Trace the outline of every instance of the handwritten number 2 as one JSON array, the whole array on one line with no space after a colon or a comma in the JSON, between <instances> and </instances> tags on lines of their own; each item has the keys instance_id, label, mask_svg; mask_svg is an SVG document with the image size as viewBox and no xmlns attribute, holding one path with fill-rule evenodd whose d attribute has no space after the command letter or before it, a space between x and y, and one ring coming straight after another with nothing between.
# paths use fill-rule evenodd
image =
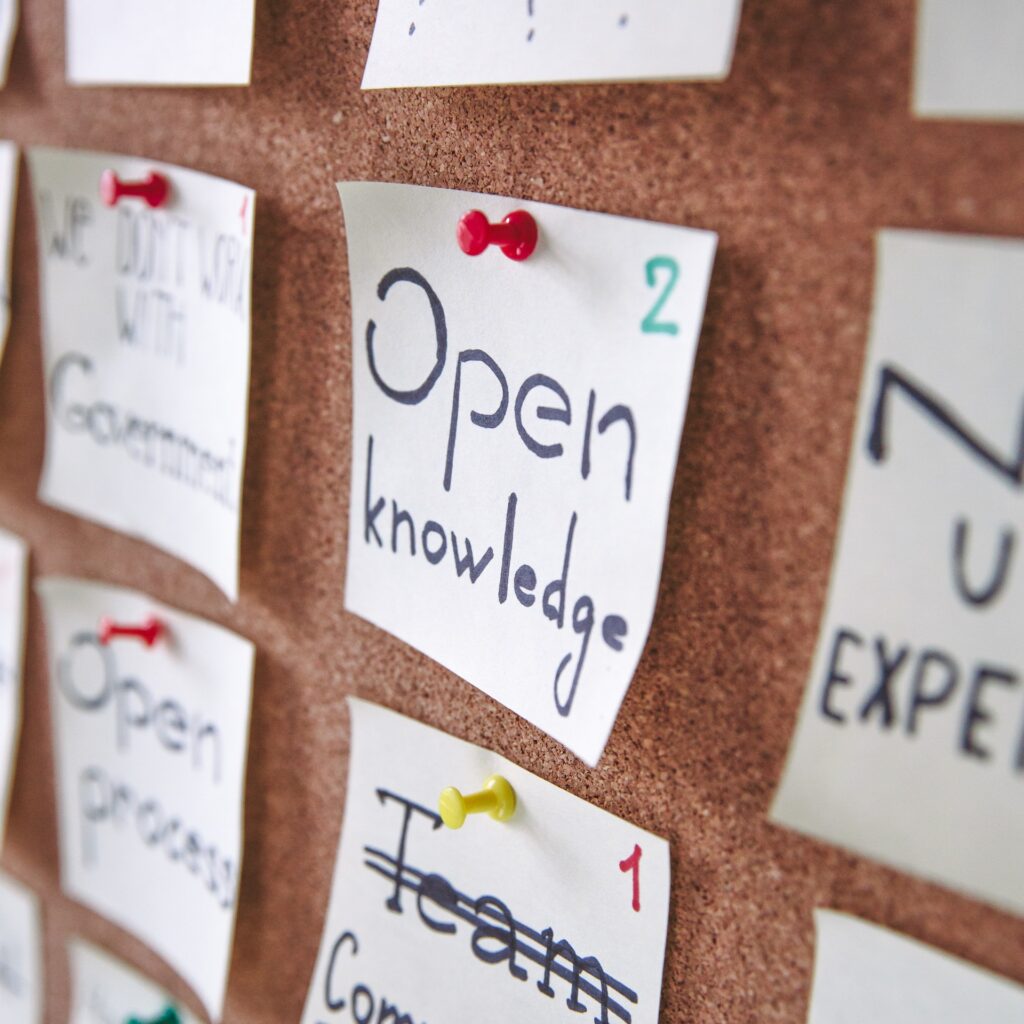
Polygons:
<instances>
[{"instance_id":1,"label":"handwritten number 2","mask_svg":"<svg viewBox=\"0 0 1024 1024\"><path fill-rule=\"evenodd\" d=\"M656 287L657 272L661 269L668 270L668 278L654 305L642 321L641 327L642 333L664 333L674 336L678 334L679 328L676 322L657 319L675 286L679 275L679 267L675 259L665 256L657 256L648 260L645 267L647 284L650 289Z\"/></svg>"},{"instance_id":2,"label":"handwritten number 2","mask_svg":"<svg viewBox=\"0 0 1024 1024\"><path fill-rule=\"evenodd\" d=\"M635 845L632 854L627 858L619 862L620 871L625 872L632 871L632 909L636 912L640 912L639 883L639 872L640 862L642 855L642 850L639 845Z\"/></svg>"}]
</instances>

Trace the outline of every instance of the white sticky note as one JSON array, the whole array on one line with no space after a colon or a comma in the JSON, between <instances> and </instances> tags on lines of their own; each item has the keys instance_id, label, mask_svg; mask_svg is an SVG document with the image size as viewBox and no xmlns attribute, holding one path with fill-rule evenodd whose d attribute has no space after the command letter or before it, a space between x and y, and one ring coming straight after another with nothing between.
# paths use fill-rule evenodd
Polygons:
<instances>
[{"instance_id":1,"label":"white sticky note","mask_svg":"<svg viewBox=\"0 0 1024 1024\"><path fill-rule=\"evenodd\" d=\"M246 85L250 82L255 0L144 0L67 0L67 78L76 85Z\"/></svg>"},{"instance_id":2,"label":"white sticky note","mask_svg":"<svg viewBox=\"0 0 1024 1024\"><path fill-rule=\"evenodd\" d=\"M649 633L661 570L669 498L717 236L712 233L491 196L411 186L358 183L340 185L349 250L353 320L353 444L346 607L413 645L546 731L592 765L599 759ZM530 212L538 223L540 240L532 257L518 264L494 248L474 258L464 254L454 240L459 216L477 206L495 222L517 208Z\"/></svg>"},{"instance_id":3,"label":"white sticky note","mask_svg":"<svg viewBox=\"0 0 1024 1024\"><path fill-rule=\"evenodd\" d=\"M97 947L78 938L72 938L67 942L71 980L71 1008L69 1024L124 1024L134 1018L143 1022L158 1019L170 1006L175 1009L181 1024L201 1024L200 1020L174 1000L171 995L136 970Z\"/></svg>"},{"instance_id":4,"label":"white sticky note","mask_svg":"<svg viewBox=\"0 0 1024 1024\"><path fill-rule=\"evenodd\" d=\"M1024 988L992 973L892 931L837 911L815 910L817 941L814 978L808 1024L989 1024L1009 1024L1024 1021Z\"/></svg>"},{"instance_id":5,"label":"white sticky note","mask_svg":"<svg viewBox=\"0 0 1024 1024\"><path fill-rule=\"evenodd\" d=\"M10 876L0 873L0 1019L5 1024L42 1024L43 981L41 918L38 898L33 892Z\"/></svg>"},{"instance_id":6,"label":"white sticky note","mask_svg":"<svg viewBox=\"0 0 1024 1024\"><path fill-rule=\"evenodd\" d=\"M167 607L132 591L78 580L48 578L36 583L46 617L55 749L62 884L66 893L140 937L189 982L214 1021L220 1019L231 949L242 855L244 790L254 646L227 630ZM169 631L150 648L134 637L115 638L103 645L98 626L105 616L119 625L138 626L155 616Z\"/></svg>"},{"instance_id":7,"label":"white sticky note","mask_svg":"<svg viewBox=\"0 0 1024 1024\"><path fill-rule=\"evenodd\" d=\"M874 311L830 593L789 761L772 811L774 820L933 879L1018 913L1024 913L1024 813L1024 676L1022 672L1024 591L1020 528L1024 511L1024 290L1024 242L891 230L879 234Z\"/></svg>"},{"instance_id":8,"label":"white sticky note","mask_svg":"<svg viewBox=\"0 0 1024 1024\"><path fill-rule=\"evenodd\" d=\"M39 496L45 502L146 540L199 568L233 600L238 594L239 530L246 435L250 352L250 299L254 194L250 189L194 171L134 158L35 147L28 153L38 228L48 436ZM105 169L113 169L123 182L143 182L152 171L165 175L172 191L167 206L153 211L139 198L124 198L113 208L100 202L99 181Z\"/></svg>"},{"instance_id":9,"label":"white sticky note","mask_svg":"<svg viewBox=\"0 0 1024 1024\"><path fill-rule=\"evenodd\" d=\"M914 112L925 117L970 119L1024 120L1024 0L918 0L918 14L914 93Z\"/></svg>"},{"instance_id":10,"label":"white sticky note","mask_svg":"<svg viewBox=\"0 0 1024 1024\"><path fill-rule=\"evenodd\" d=\"M324 933L301 1024L348 1024L350 1020L475 1021L508 1024L595 1020L601 1024L657 1024L669 901L670 861L667 842L554 787L499 756L377 706L350 697L352 731L345 818ZM471 815L457 832L444 826L436 812L441 791L450 785L470 794L492 774L501 774L515 789L516 806L512 819L498 823L485 814Z\"/></svg>"},{"instance_id":11,"label":"white sticky note","mask_svg":"<svg viewBox=\"0 0 1024 1024\"><path fill-rule=\"evenodd\" d=\"M741 0L498 0L483 5L477 0L447 0L443 3L408 0L379 0L377 17L362 84L363 89L450 85L662 79L724 79L730 70Z\"/></svg>"},{"instance_id":12,"label":"white sticky note","mask_svg":"<svg viewBox=\"0 0 1024 1024\"><path fill-rule=\"evenodd\" d=\"M18 147L14 142L0 141L0 363L2 363L11 317L11 276L18 165Z\"/></svg>"},{"instance_id":13,"label":"white sticky note","mask_svg":"<svg viewBox=\"0 0 1024 1024\"><path fill-rule=\"evenodd\" d=\"M26 614L28 549L20 538L0 528L0 849L3 845L8 806L15 768L15 758L21 720L22 669Z\"/></svg>"}]
</instances>

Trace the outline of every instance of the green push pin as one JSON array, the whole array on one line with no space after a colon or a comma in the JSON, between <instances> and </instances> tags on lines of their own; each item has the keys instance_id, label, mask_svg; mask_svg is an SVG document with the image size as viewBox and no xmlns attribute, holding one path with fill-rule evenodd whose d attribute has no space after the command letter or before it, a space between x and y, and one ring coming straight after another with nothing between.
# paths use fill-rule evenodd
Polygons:
<instances>
[{"instance_id":1,"label":"green push pin","mask_svg":"<svg viewBox=\"0 0 1024 1024\"><path fill-rule=\"evenodd\" d=\"M139 1018L134 1016L127 1019L125 1024L182 1024L181 1019L176 1009L172 1006L168 1006L159 1016L153 1018L145 1019Z\"/></svg>"}]
</instances>

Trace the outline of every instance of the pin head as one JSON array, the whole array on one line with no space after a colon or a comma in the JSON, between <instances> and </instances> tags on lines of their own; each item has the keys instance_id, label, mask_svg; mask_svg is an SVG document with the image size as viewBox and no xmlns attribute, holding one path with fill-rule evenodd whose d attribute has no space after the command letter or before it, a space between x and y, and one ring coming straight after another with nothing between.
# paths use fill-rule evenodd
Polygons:
<instances>
[{"instance_id":1,"label":"pin head","mask_svg":"<svg viewBox=\"0 0 1024 1024\"><path fill-rule=\"evenodd\" d=\"M485 782L482 791L464 796L457 788L449 787L442 792L439 799L439 813L445 825L452 829L460 829L469 814L487 813L496 821L507 821L514 815L516 808L516 797L514 789L506 779L499 775L492 775Z\"/></svg>"},{"instance_id":2,"label":"pin head","mask_svg":"<svg viewBox=\"0 0 1024 1024\"><path fill-rule=\"evenodd\" d=\"M97 638L101 644L106 645L113 639L117 637L132 637L141 640L147 647L151 647L164 635L166 628L163 622L154 616L150 616L141 625L130 625L120 624L107 617L101 618L97 633Z\"/></svg>"},{"instance_id":3,"label":"pin head","mask_svg":"<svg viewBox=\"0 0 1024 1024\"><path fill-rule=\"evenodd\" d=\"M181 1019L176 1009L172 1006L168 1006L160 1015L154 1018L145 1019L137 1017L131 1017L126 1020L125 1024L181 1024Z\"/></svg>"},{"instance_id":4,"label":"pin head","mask_svg":"<svg viewBox=\"0 0 1024 1024\"><path fill-rule=\"evenodd\" d=\"M456 234L458 243L463 252L472 257L481 254L492 244L497 245L507 258L517 261L525 260L535 251L538 239L538 228L535 220L528 212L521 210L514 211L497 224L490 223L484 213L478 210L471 210L460 218Z\"/></svg>"},{"instance_id":5,"label":"pin head","mask_svg":"<svg viewBox=\"0 0 1024 1024\"><path fill-rule=\"evenodd\" d=\"M122 182L111 168L102 173L99 186L101 199L106 206L113 206L123 197L133 197L141 199L152 208L158 208L166 202L170 193L170 184L166 177L156 172L150 172L142 181L132 182Z\"/></svg>"}]
</instances>

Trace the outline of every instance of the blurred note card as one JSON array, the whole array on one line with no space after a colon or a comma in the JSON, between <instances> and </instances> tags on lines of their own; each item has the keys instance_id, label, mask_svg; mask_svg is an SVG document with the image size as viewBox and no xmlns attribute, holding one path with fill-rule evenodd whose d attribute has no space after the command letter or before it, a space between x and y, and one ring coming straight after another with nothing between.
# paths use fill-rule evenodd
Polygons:
<instances>
[{"instance_id":1,"label":"blurred note card","mask_svg":"<svg viewBox=\"0 0 1024 1024\"><path fill-rule=\"evenodd\" d=\"M9 800L15 767L15 758L21 719L22 668L26 615L28 551L25 542L0 528L0 848L2 848Z\"/></svg>"},{"instance_id":2,"label":"blurred note card","mask_svg":"<svg viewBox=\"0 0 1024 1024\"><path fill-rule=\"evenodd\" d=\"M1009 1024L1024 1021L1024 988L1001 977L900 934L849 915L827 910L816 910L815 919L817 938L814 978L808 1024Z\"/></svg>"},{"instance_id":3,"label":"blurred note card","mask_svg":"<svg viewBox=\"0 0 1024 1024\"><path fill-rule=\"evenodd\" d=\"M301 1024L348 1024L353 1020L556 1024L591 1020L606 1024L657 1024L669 902L670 861L668 843L574 797L492 753L377 706L350 698L351 750L344 824L324 933ZM457 832L445 827L437 812L439 794L450 785L470 793L494 773L503 776L515 790L515 813L501 823L484 814L471 815Z\"/></svg>"},{"instance_id":4,"label":"blurred note card","mask_svg":"<svg viewBox=\"0 0 1024 1024\"><path fill-rule=\"evenodd\" d=\"M197 172L140 159L35 147L28 152L37 220L48 435L39 495L44 502L148 541L197 567L234 601L238 593L239 530L247 423L250 355L250 296L254 193L247 188ZM111 208L100 200L99 181L108 169L123 183L145 182L151 173L161 174L171 186L167 203L154 210L140 197L123 197Z\"/></svg>"},{"instance_id":5,"label":"blurred note card","mask_svg":"<svg viewBox=\"0 0 1024 1024\"><path fill-rule=\"evenodd\" d=\"M929 878L1016 913L1024 913L1024 815L1021 804L1024 769L1024 570L1020 534L1024 502L1024 242L887 229L878 238L874 313L828 602L789 760L772 813L776 821Z\"/></svg>"},{"instance_id":6,"label":"blurred note card","mask_svg":"<svg viewBox=\"0 0 1024 1024\"><path fill-rule=\"evenodd\" d=\"M71 981L71 1007L69 1024L126 1024L131 1021L166 1021L165 1013L170 1007L175 1010L180 1024L201 1024L200 1020L176 1003L172 996L136 970L102 950L80 939L73 938L68 941Z\"/></svg>"},{"instance_id":7,"label":"blurred note card","mask_svg":"<svg viewBox=\"0 0 1024 1024\"><path fill-rule=\"evenodd\" d=\"M143 595L118 588L70 579L48 578L35 585L46 615L54 731L62 883L65 893L129 931L153 948L191 985L214 1021L220 1018L231 951L243 844L243 806L253 661L253 645L227 630L160 605ZM129 628L153 617L163 624L164 632L151 647L135 636L116 636L106 642L97 625L105 618Z\"/></svg>"},{"instance_id":8,"label":"blurred note card","mask_svg":"<svg viewBox=\"0 0 1024 1024\"><path fill-rule=\"evenodd\" d=\"M67 78L74 85L248 85L250 78L253 42L255 0L71 0L67 0Z\"/></svg>"},{"instance_id":9,"label":"blurred note card","mask_svg":"<svg viewBox=\"0 0 1024 1024\"><path fill-rule=\"evenodd\" d=\"M18 0L0 0L0 87L5 86L18 20Z\"/></svg>"},{"instance_id":10,"label":"blurred note card","mask_svg":"<svg viewBox=\"0 0 1024 1024\"><path fill-rule=\"evenodd\" d=\"M915 114L930 118L1024 121L1024 2L1020 0L918 0L918 13L914 99Z\"/></svg>"},{"instance_id":11,"label":"blurred note card","mask_svg":"<svg viewBox=\"0 0 1024 1024\"><path fill-rule=\"evenodd\" d=\"M411 644L546 731L592 765L600 757L648 636L660 579L669 500L716 241L712 233L479 194L401 185L354 183L340 186L349 248L354 336L352 477L346 607ZM477 206L494 222L518 208L533 215L540 233L536 252L521 263L493 247L475 258L463 252L454 238L461 215Z\"/></svg>"},{"instance_id":12,"label":"blurred note card","mask_svg":"<svg viewBox=\"0 0 1024 1024\"><path fill-rule=\"evenodd\" d=\"M0 364L2 364L11 317L11 274L18 166L18 147L14 142L0 141Z\"/></svg>"},{"instance_id":13,"label":"blurred note card","mask_svg":"<svg viewBox=\"0 0 1024 1024\"><path fill-rule=\"evenodd\" d=\"M43 983L42 939L39 900L33 892L11 877L0 873L0 1020L5 1024L42 1024Z\"/></svg>"},{"instance_id":14,"label":"blurred note card","mask_svg":"<svg viewBox=\"0 0 1024 1024\"><path fill-rule=\"evenodd\" d=\"M740 10L740 0L526 0L447 0L441 3L410 0L380 0L362 85L364 89L428 86L663 79L724 79L729 73Z\"/></svg>"}]
</instances>

